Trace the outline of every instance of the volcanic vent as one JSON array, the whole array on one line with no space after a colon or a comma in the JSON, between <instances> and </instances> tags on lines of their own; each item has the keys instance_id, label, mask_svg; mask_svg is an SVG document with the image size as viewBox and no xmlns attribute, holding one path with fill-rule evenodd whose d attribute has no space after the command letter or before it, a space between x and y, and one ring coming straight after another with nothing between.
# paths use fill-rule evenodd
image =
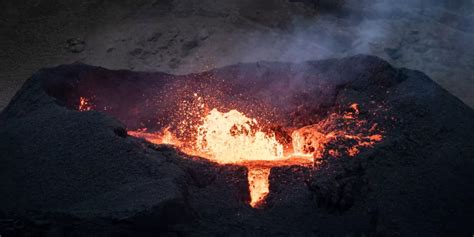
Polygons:
<instances>
[{"instance_id":1,"label":"volcanic vent","mask_svg":"<svg viewBox=\"0 0 474 237\"><path fill-rule=\"evenodd\" d=\"M318 75L311 75L300 77L292 72L306 69L287 67L258 79L259 73L258 64L255 73L241 73L239 66L221 69L220 71L185 76L149 75L138 82L127 79L106 78L94 76L83 78L63 96L69 108L85 112L93 110L109 114L117 118L125 124L129 135L147 140L152 143L172 145L188 155L202 157L219 164L231 164L246 167L250 194L249 204L253 207L261 207L269 191L269 177L272 167L298 166L311 167L317 166L324 158L355 157L363 150L369 149L382 140L384 130L380 124L381 119L386 119L388 115L383 102L372 100L363 102L363 106L349 98L341 104L336 103L337 89L328 81L320 79ZM53 95L59 92L52 90Z\"/></svg>"},{"instance_id":2,"label":"volcanic vent","mask_svg":"<svg viewBox=\"0 0 474 237\"><path fill-rule=\"evenodd\" d=\"M59 230L71 235L161 234L206 235L223 235L229 233L240 235L375 235L454 233L466 234L472 217L472 184L474 112L419 72L394 68L384 61L371 56L358 56L352 58L307 62L296 64L266 62L235 65L200 73L180 76L158 73L115 71L84 65L67 65L39 71L29 79L0 116L0 232L4 227L13 233L50 233ZM21 230L16 220L25 221ZM448 215L439 210L450 210Z\"/></svg>"}]
</instances>

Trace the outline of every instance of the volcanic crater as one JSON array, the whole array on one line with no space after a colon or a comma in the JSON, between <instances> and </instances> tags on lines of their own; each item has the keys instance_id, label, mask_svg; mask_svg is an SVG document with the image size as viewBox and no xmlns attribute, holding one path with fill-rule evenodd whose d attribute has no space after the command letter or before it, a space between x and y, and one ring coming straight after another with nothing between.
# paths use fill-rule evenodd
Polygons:
<instances>
[{"instance_id":1,"label":"volcanic crater","mask_svg":"<svg viewBox=\"0 0 474 237\"><path fill-rule=\"evenodd\" d=\"M441 88L420 72L395 68L377 57L360 55L348 58L297 63L265 62L233 65L205 72L187 75L173 75L157 72L135 72L124 70L112 70L80 64L66 65L40 70L29 79L0 116L1 161L1 210L3 215L25 223L23 229L7 226L14 233L50 233L54 231L70 234L99 233L217 235L231 232L243 235L279 234L284 235L345 234L463 233L467 230L458 227L472 220L472 187L474 111ZM450 208L453 215L444 217L437 207Z\"/></svg>"},{"instance_id":2,"label":"volcanic crater","mask_svg":"<svg viewBox=\"0 0 474 237\"><path fill-rule=\"evenodd\" d=\"M180 76L145 74L137 77L128 75L123 78L112 75L95 74L81 76L72 87L61 82L46 80L45 84L47 93L58 99L66 107L84 112L95 110L111 115L124 123L129 135L144 139L152 143L172 145L189 155L200 156L219 164L234 164L246 167L250 192L250 206L261 207L269 190L268 176L272 167L299 166L314 167L328 157L339 158L346 156L352 157L382 141L384 131L395 119L389 113L382 100L376 98L377 94L371 95L370 100L364 102L362 114L359 103L351 103L351 97L344 101L336 102L340 90L337 83L331 82L317 74L299 75L294 72L306 71L307 65L277 65L279 71L262 72L263 65L257 65L254 72L242 72L239 66L225 68L214 72Z\"/></svg>"}]
</instances>

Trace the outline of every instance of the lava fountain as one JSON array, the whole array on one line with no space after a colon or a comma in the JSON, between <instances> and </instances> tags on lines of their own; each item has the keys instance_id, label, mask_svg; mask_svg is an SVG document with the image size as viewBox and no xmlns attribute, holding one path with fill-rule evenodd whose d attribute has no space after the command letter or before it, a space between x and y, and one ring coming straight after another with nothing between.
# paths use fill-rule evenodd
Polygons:
<instances>
[{"instance_id":1,"label":"lava fountain","mask_svg":"<svg viewBox=\"0 0 474 237\"><path fill-rule=\"evenodd\" d=\"M293 83L292 77L281 73L269 80L253 80L225 75L217 77L212 74L193 75L172 79L165 76L159 80L143 80L142 84L126 79L123 85L111 77L97 81L92 78L83 80L68 102L78 111L87 112L92 110L101 111L117 118L127 126L128 135L144 139L155 144L169 144L192 156L198 156L219 164L232 164L246 167L250 196L249 204L253 207L262 207L270 190L269 178L273 167L296 166L314 167L326 158L353 157L359 154L363 149L371 147L382 140L384 132L375 118L380 117L377 110L383 110L383 105L371 101L363 102L364 107L371 107L361 111L359 103L353 103L349 100L343 104L324 104L325 98L332 98L325 86L317 79ZM125 92L130 94L126 99L116 92Z\"/></svg>"}]
</instances>

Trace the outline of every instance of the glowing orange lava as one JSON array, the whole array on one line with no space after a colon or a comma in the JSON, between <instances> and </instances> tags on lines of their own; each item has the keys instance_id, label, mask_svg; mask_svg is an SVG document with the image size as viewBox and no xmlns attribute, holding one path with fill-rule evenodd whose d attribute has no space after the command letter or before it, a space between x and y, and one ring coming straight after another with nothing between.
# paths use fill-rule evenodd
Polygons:
<instances>
[{"instance_id":1,"label":"glowing orange lava","mask_svg":"<svg viewBox=\"0 0 474 237\"><path fill-rule=\"evenodd\" d=\"M188 127L178 127L177 130L182 131L193 127L191 139L178 137L169 126L164 128L161 132L149 133L146 128L134 131L128 131L129 135L145 139L151 143L160 144L171 144L191 155L200 156L220 164L233 164L245 166L248 170L248 180L250 195L250 205L255 208L262 205L270 190L269 178L272 167L290 166L294 165L305 166L313 166L316 159L320 159L326 156L338 157L344 154L350 157L360 153L361 148L370 147L383 139L377 128L377 124L373 124L369 129L365 129L368 122L359 118L359 104L351 104L348 111L340 114L332 113L326 118L316 123L291 130L291 144L282 144L276 137L275 133L264 129L256 119L248 117L235 109L227 112L221 112L216 109L212 109L198 119L201 121L177 121L180 125ZM91 110L92 106L86 98L80 97L79 111ZM328 145L342 141L347 141L336 148ZM199 97L198 108L206 108Z\"/></svg>"},{"instance_id":2,"label":"glowing orange lava","mask_svg":"<svg viewBox=\"0 0 474 237\"><path fill-rule=\"evenodd\" d=\"M78 109L80 111L88 111L92 110L92 106L89 101L90 100L84 97L80 97L80 99Z\"/></svg>"},{"instance_id":3,"label":"glowing orange lava","mask_svg":"<svg viewBox=\"0 0 474 237\"><path fill-rule=\"evenodd\" d=\"M268 195L269 191L269 180L270 168L249 168L248 173L248 178L250 194L251 197L250 204L252 207L256 207L263 202L266 196Z\"/></svg>"},{"instance_id":4,"label":"glowing orange lava","mask_svg":"<svg viewBox=\"0 0 474 237\"><path fill-rule=\"evenodd\" d=\"M226 113L222 113L214 108L204 119L203 124L198 127L198 132L196 142L196 148L210 159L222 164L233 163L237 163L250 160L267 160L269 161L283 158L283 145L277 141L274 134L267 134L259 129L258 123L255 119L251 119L236 110L232 110Z\"/></svg>"},{"instance_id":5,"label":"glowing orange lava","mask_svg":"<svg viewBox=\"0 0 474 237\"><path fill-rule=\"evenodd\" d=\"M166 127L161 133L148 133L146 128L135 131L128 131L127 133L131 136L139 137L144 139L152 143L157 144L166 144L178 146L181 146L181 142L170 132L170 128Z\"/></svg>"}]
</instances>

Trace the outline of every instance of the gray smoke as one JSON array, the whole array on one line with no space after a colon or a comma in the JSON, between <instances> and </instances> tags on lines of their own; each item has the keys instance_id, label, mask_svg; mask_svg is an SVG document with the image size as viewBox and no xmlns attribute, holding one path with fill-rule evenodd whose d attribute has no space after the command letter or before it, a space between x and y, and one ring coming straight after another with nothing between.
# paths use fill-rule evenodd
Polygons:
<instances>
[{"instance_id":1,"label":"gray smoke","mask_svg":"<svg viewBox=\"0 0 474 237\"><path fill-rule=\"evenodd\" d=\"M238 32L240 40L233 45L235 50L224 56L242 62L251 62L263 60L274 61L294 62L330 58L337 58L360 54L369 54L381 57L398 67L405 67L423 71L448 90L472 106L474 105L474 45L474 1L470 0L402 0L398 1L388 0L369 0L357 1L353 0L339 1L295 1L290 4L302 4L315 11L310 17L296 14L283 24L270 25L262 19L262 26L251 31Z\"/></svg>"}]
</instances>

